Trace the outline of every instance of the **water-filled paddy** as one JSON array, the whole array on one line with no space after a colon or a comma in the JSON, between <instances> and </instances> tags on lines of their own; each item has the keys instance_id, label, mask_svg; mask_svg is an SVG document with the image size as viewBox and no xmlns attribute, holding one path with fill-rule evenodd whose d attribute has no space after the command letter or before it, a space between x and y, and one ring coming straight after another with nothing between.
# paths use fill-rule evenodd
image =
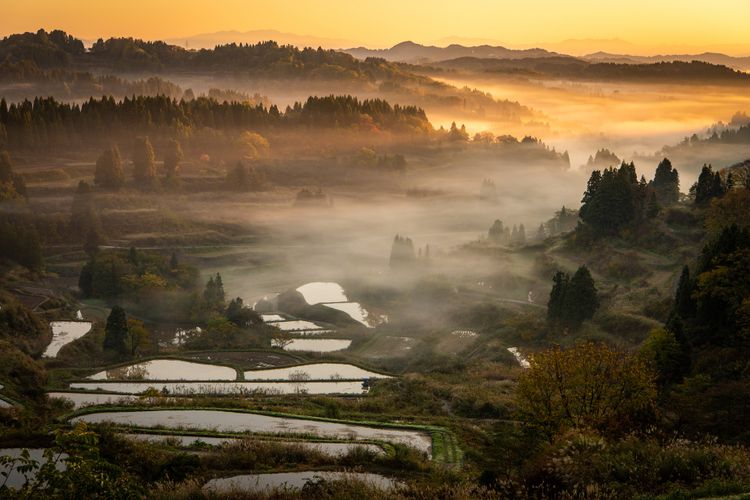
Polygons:
<instances>
[{"instance_id":1,"label":"water-filled paddy","mask_svg":"<svg viewBox=\"0 0 750 500\"><path fill-rule=\"evenodd\" d=\"M110 422L114 424L148 428L160 426L175 429L197 429L239 433L245 432L273 434L312 434L317 436L336 439L382 441L405 444L425 453L431 453L431 437L427 432L415 430L391 428L380 428L363 425L280 417L249 413L214 410L152 410L150 411L134 411L100 412L75 417L70 421L75 423L80 421L94 423Z\"/></svg>"},{"instance_id":2,"label":"water-filled paddy","mask_svg":"<svg viewBox=\"0 0 750 500\"><path fill-rule=\"evenodd\" d=\"M166 441L179 443L180 446L187 447L200 443L212 446L220 446L226 443L235 443L243 440L243 438L229 437L216 437L183 435L161 434L131 433L133 434L121 434L124 438L152 442L162 442ZM312 441L275 440L276 443L289 445L300 446L307 449L320 452L326 455L337 457L344 456L356 449L364 449L373 453L380 454L384 454L383 449L379 446L367 443L318 442ZM268 442L269 440L257 439L253 438L253 440Z\"/></svg>"},{"instance_id":3,"label":"water-filled paddy","mask_svg":"<svg viewBox=\"0 0 750 500\"><path fill-rule=\"evenodd\" d=\"M280 315L276 314L260 314L262 321L267 322L279 321L283 321L286 319Z\"/></svg>"},{"instance_id":4,"label":"water-filled paddy","mask_svg":"<svg viewBox=\"0 0 750 500\"><path fill-rule=\"evenodd\" d=\"M9 464L7 465L0 465L0 485L4 484L11 489L17 489L22 487L26 482L26 475L18 470L19 464ZM7 456L11 457L15 459L20 458L23 450L22 448L7 448L5 449L0 449L0 457ZM40 463L44 462L44 449L34 449L28 448L30 458ZM66 468L65 460L69 457L65 454L62 454L57 462L55 466L58 471L64 471ZM35 476L31 473L26 473L30 480ZM3 473L8 473L7 477L3 477Z\"/></svg>"},{"instance_id":5,"label":"water-filled paddy","mask_svg":"<svg viewBox=\"0 0 750 500\"><path fill-rule=\"evenodd\" d=\"M309 321L301 320L291 320L289 321L285 321L269 322L268 324L284 331L288 331L307 330L305 331L323 329L323 327Z\"/></svg>"},{"instance_id":6,"label":"water-filled paddy","mask_svg":"<svg viewBox=\"0 0 750 500\"><path fill-rule=\"evenodd\" d=\"M393 480L381 475L372 473L337 472L329 471L304 471L300 472L270 473L242 475L215 479L211 480L204 485L205 490L215 493L230 493L234 491L271 491L277 489L301 489L307 482L321 479L326 481L349 480L356 480L368 483L381 489L390 489L396 484Z\"/></svg>"},{"instance_id":7,"label":"water-filled paddy","mask_svg":"<svg viewBox=\"0 0 750 500\"><path fill-rule=\"evenodd\" d=\"M186 396L203 394L210 395L233 395L257 393L276 394L340 394L357 395L365 392L362 381L299 381L277 382L244 382L240 381L228 382L147 382L133 381L111 382L107 381L89 382L74 382L69 385L71 389L94 391L99 390L127 394L141 394L153 388L166 394Z\"/></svg>"},{"instance_id":8,"label":"water-filled paddy","mask_svg":"<svg viewBox=\"0 0 750 500\"><path fill-rule=\"evenodd\" d=\"M101 371L87 378L94 380L233 380L237 379L237 373L233 368L222 366L205 364L172 359L156 359Z\"/></svg>"},{"instance_id":9,"label":"water-filled paddy","mask_svg":"<svg viewBox=\"0 0 750 500\"><path fill-rule=\"evenodd\" d=\"M245 380L313 380L346 379L389 378L387 375L365 370L354 365L338 363L314 363L311 364L280 368L261 370L244 371L244 376Z\"/></svg>"},{"instance_id":10,"label":"water-filled paddy","mask_svg":"<svg viewBox=\"0 0 750 500\"><path fill-rule=\"evenodd\" d=\"M305 338L296 338L291 340L283 345L284 350L291 351L325 352L333 352L347 349L350 346L352 341L348 339L321 339L315 338L311 339ZM274 345L279 346L278 341Z\"/></svg>"},{"instance_id":11,"label":"water-filled paddy","mask_svg":"<svg viewBox=\"0 0 750 500\"><path fill-rule=\"evenodd\" d=\"M53 336L52 340L42 356L49 357L56 357L60 349L65 345L83 336L91 330L92 323L83 321L55 321L50 323Z\"/></svg>"},{"instance_id":12,"label":"water-filled paddy","mask_svg":"<svg viewBox=\"0 0 750 500\"><path fill-rule=\"evenodd\" d=\"M343 302L339 303L325 303L324 306L344 312L356 321L369 328L373 328L377 323L376 319L371 319L370 315L358 302Z\"/></svg>"},{"instance_id":13,"label":"water-filled paddy","mask_svg":"<svg viewBox=\"0 0 750 500\"><path fill-rule=\"evenodd\" d=\"M296 289L303 297L306 302L311 305L334 302L347 302L348 300L343 288L337 283L329 282L312 282L301 286Z\"/></svg>"},{"instance_id":14,"label":"water-filled paddy","mask_svg":"<svg viewBox=\"0 0 750 500\"><path fill-rule=\"evenodd\" d=\"M517 347L509 347L507 350L514 356L519 364L523 368L530 368L530 363L527 358L522 355Z\"/></svg>"},{"instance_id":15,"label":"water-filled paddy","mask_svg":"<svg viewBox=\"0 0 750 500\"><path fill-rule=\"evenodd\" d=\"M67 400L73 403L75 409L86 406L111 404L128 403L139 400L136 396L117 394L87 393L69 392L49 392L47 397Z\"/></svg>"}]
</instances>

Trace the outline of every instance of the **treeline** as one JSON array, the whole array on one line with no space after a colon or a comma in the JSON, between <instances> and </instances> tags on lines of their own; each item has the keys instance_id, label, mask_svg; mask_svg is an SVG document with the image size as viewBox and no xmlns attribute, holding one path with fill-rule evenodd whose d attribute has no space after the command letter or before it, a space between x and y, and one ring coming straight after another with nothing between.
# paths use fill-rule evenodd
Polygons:
<instances>
[{"instance_id":1,"label":"treeline","mask_svg":"<svg viewBox=\"0 0 750 500\"><path fill-rule=\"evenodd\" d=\"M646 64L610 63L595 63L576 58L564 57L552 57L517 59L488 59L465 57L433 64L441 68L459 69L483 72L493 74L504 74L546 78L564 78L581 80L618 81L655 81L700 83L704 82L739 83L750 83L750 75L723 65L699 61L671 61Z\"/></svg>"},{"instance_id":2,"label":"treeline","mask_svg":"<svg viewBox=\"0 0 750 500\"><path fill-rule=\"evenodd\" d=\"M583 230L591 230L595 236L618 234L622 230L628 228L635 229L658 215L662 207L677 203L679 196L679 174L668 159L664 159L657 168L654 180L648 183L642 175L639 181L634 163L622 163L619 168L609 168L602 170L594 170L590 177L583 197L579 215L584 224Z\"/></svg>"},{"instance_id":3,"label":"treeline","mask_svg":"<svg viewBox=\"0 0 750 500\"><path fill-rule=\"evenodd\" d=\"M42 95L47 96L55 96L62 99L87 99L92 96L112 95L117 98L135 95L146 95L150 96L163 95L173 98L179 98L184 95L181 87L171 82L155 76L143 79L131 80L112 75L95 75L90 72L61 69L42 69L28 61L18 63L6 62L0 64L0 83L9 84L1 90L4 98L17 101Z\"/></svg>"},{"instance_id":4,"label":"treeline","mask_svg":"<svg viewBox=\"0 0 750 500\"><path fill-rule=\"evenodd\" d=\"M426 79L401 70L395 65L379 59L359 60L348 54L331 50L307 48L302 49L289 45L280 45L273 41L251 44L229 44L217 46L213 49L190 50L160 41L146 41L130 38L98 39L88 51L84 48L83 42L59 30L48 32L40 30L35 33L13 34L0 41L0 60L16 63L27 62L44 69L60 68L77 69L94 67L111 71L132 72L184 71L241 74L262 78L301 78L375 82L382 79L403 80Z\"/></svg>"},{"instance_id":5,"label":"treeline","mask_svg":"<svg viewBox=\"0 0 750 500\"><path fill-rule=\"evenodd\" d=\"M91 257L81 270L79 277L79 287L84 297L91 298L116 299L122 297L137 299L145 297L152 292L174 289L191 290L197 285L198 269L180 263L175 253L169 259L160 254L140 251L133 247L128 252L110 251L101 251L96 245L86 248Z\"/></svg>"},{"instance_id":6,"label":"treeline","mask_svg":"<svg viewBox=\"0 0 750 500\"><path fill-rule=\"evenodd\" d=\"M691 435L709 433L731 441L750 443L750 434L746 431L745 420L750 411L750 377L747 371L750 361L750 280L750 227L733 224L723 228L706 244L695 263L684 267L675 293L672 313L664 328L654 331L646 343L646 349L653 360L665 389L667 405L678 415L678 424Z\"/></svg>"},{"instance_id":7,"label":"treeline","mask_svg":"<svg viewBox=\"0 0 750 500\"><path fill-rule=\"evenodd\" d=\"M180 101L163 96L139 96L118 101L112 97L92 98L80 105L60 102L52 98L38 98L8 105L5 100L0 100L0 147L4 144L11 148L69 147L73 144L83 145L110 140L114 137L133 134L157 136L189 136L191 132L202 129L232 130L305 127L356 128L367 131L384 130L395 132L423 133L432 130L423 109L411 106L392 105L381 99L361 100L351 96L332 96L311 97L304 103L297 102L282 112L275 106L267 107L238 102L221 102L208 98Z\"/></svg>"}]
</instances>

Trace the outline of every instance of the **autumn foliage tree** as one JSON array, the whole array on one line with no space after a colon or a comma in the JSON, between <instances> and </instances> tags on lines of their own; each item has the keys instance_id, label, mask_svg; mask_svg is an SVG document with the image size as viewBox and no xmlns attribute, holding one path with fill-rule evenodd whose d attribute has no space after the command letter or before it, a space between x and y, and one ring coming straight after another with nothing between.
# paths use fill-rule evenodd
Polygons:
<instances>
[{"instance_id":1,"label":"autumn foliage tree","mask_svg":"<svg viewBox=\"0 0 750 500\"><path fill-rule=\"evenodd\" d=\"M134 143L132 156L133 164L133 177L137 187L141 189L149 189L153 188L156 182L156 177L155 156L153 148L148 137L137 137Z\"/></svg>"},{"instance_id":2,"label":"autumn foliage tree","mask_svg":"<svg viewBox=\"0 0 750 500\"><path fill-rule=\"evenodd\" d=\"M657 394L654 374L642 359L613 349L603 344L585 343L567 349L558 347L534 354L530 359L530 366L519 378L516 394L521 420L550 438L571 429L588 429L607 434L619 434L638 428L653 415Z\"/></svg>"},{"instance_id":3,"label":"autumn foliage tree","mask_svg":"<svg viewBox=\"0 0 750 500\"><path fill-rule=\"evenodd\" d=\"M125 179L120 152L116 145L104 150L97 160L94 179L95 186L108 190L119 190L125 185Z\"/></svg>"},{"instance_id":4,"label":"autumn foliage tree","mask_svg":"<svg viewBox=\"0 0 750 500\"><path fill-rule=\"evenodd\" d=\"M163 164L166 183L171 186L174 186L179 183L179 165L183 157L183 152L180 143L176 139L172 139L167 144L166 151L165 151Z\"/></svg>"}]
</instances>

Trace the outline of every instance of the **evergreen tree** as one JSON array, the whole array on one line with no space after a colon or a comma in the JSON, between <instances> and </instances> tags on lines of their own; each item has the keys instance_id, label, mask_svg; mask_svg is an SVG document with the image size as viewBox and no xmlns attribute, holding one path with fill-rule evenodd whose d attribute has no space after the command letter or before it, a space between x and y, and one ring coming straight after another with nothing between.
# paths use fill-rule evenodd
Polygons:
<instances>
[{"instance_id":1,"label":"evergreen tree","mask_svg":"<svg viewBox=\"0 0 750 500\"><path fill-rule=\"evenodd\" d=\"M219 273L216 273L215 281L216 291L216 295L217 301L223 304L225 300L225 293L221 276Z\"/></svg>"},{"instance_id":2,"label":"evergreen tree","mask_svg":"<svg viewBox=\"0 0 750 500\"><path fill-rule=\"evenodd\" d=\"M697 182L691 190L694 193L696 205L705 205L709 203L712 198L723 196L726 191L726 187L719 172L714 172L711 165L704 165Z\"/></svg>"},{"instance_id":3,"label":"evergreen tree","mask_svg":"<svg viewBox=\"0 0 750 500\"><path fill-rule=\"evenodd\" d=\"M138 137L135 141L133 149L133 175L136 186L142 189L152 189L156 182L156 177L155 156L153 148L148 137Z\"/></svg>"},{"instance_id":4,"label":"evergreen tree","mask_svg":"<svg viewBox=\"0 0 750 500\"><path fill-rule=\"evenodd\" d=\"M561 271L555 273L553 280L553 286L551 290L548 305L547 315L548 321L552 324L557 324L563 316L565 301L565 295L567 290L569 279L569 275Z\"/></svg>"},{"instance_id":5,"label":"evergreen tree","mask_svg":"<svg viewBox=\"0 0 750 500\"><path fill-rule=\"evenodd\" d=\"M216 273L216 275L209 278L204 290L204 300L209 308L216 310L223 309L224 306L225 296L222 279L219 273Z\"/></svg>"},{"instance_id":6,"label":"evergreen tree","mask_svg":"<svg viewBox=\"0 0 750 500\"><path fill-rule=\"evenodd\" d=\"M173 251L171 255L170 262L170 269L175 270L177 269L179 265L179 261L176 252Z\"/></svg>"},{"instance_id":7,"label":"evergreen tree","mask_svg":"<svg viewBox=\"0 0 750 500\"><path fill-rule=\"evenodd\" d=\"M125 180L120 153L116 145L104 150L97 160L94 181L95 185L104 189L111 190L119 190L124 186Z\"/></svg>"},{"instance_id":8,"label":"evergreen tree","mask_svg":"<svg viewBox=\"0 0 750 500\"><path fill-rule=\"evenodd\" d=\"M585 320L590 319L599 307L599 301L594 281L587 267L581 265L572 278L568 274L558 271L553 278L553 285L550 295L547 315L549 323L554 326L569 328L575 330L579 328Z\"/></svg>"},{"instance_id":9,"label":"evergreen tree","mask_svg":"<svg viewBox=\"0 0 750 500\"><path fill-rule=\"evenodd\" d=\"M578 329L585 320L592 318L599 306L599 302L594 281L588 268L584 265L579 268L570 280L565 294L564 303L563 321L573 329Z\"/></svg>"},{"instance_id":10,"label":"evergreen tree","mask_svg":"<svg viewBox=\"0 0 750 500\"><path fill-rule=\"evenodd\" d=\"M225 315L229 321L240 327L244 327L261 322L260 316L252 309L244 306L243 300L238 297L229 302Z\"/></svg>"},{"instance_id":11,"label":"evergreen tree","mask_svg":"<svg viewBox=\"0 0 750 500\"><path fill-rule=\"evenodd\" d=\"M537 240L544 240L547 236L547 235L544 224L540 222L540 225L537 230L536 237Z\"/></svg>"},{"instance_id":12,"label":"evergreen tree","mask_svg":"<svg viewBox=\"0 0 750 500\"><path fill-rule=\"evenodd\" d=\"M126 313L122 307L115 305L112 309L107 319L105 330L105 334L103 346L105 350L113 351L121 355L127 355L126 339L128 338L129 331L127 317Z\"/></svg>"},{"instance_id":13,"label":"evergreen tree","mask_svg":"<svg viewBox=\"0 0 750 500\"><path fill-rule=\"evenodd\" d=\"M83 266L79 275L78 284L80 290L82 294L85 298L89 298L93 296L93 268L94 264L93 260L88 262Z\"/></svg>"},{"instance_id":14,"label":"evergreen tree","mask_svg":"<svg viewBox=\"0 0 750 500\"><path fill-rule=\"evenodd\" d=\"M407 268L416 261L416 256L413 241L409 238L396 235L392 247L389 263L391 268Z\"/></svg>"},{"instance_id":15,"label":"evergreen tree","mask_svg":"<svg viewBox=\"0 0 750 500\"><path fill-rule=\"evenodd\" d=\"M695 303L692 296L695 286L695 282L691 279L689 267L685 265L682 271L677 287L675 297L675 312L682 318L691 318L695 313Z\"/></svg>"},{"instance_id":16,"label":"evergreen tree","mask_svg":"<svg viewBox=\"0 0 750 500\"><path fill-rule=\"evenodd\" d=\"M597 235L616 234L620 229L630 226L635 226L643 221L647 203L647 184L643 178L638 182L634 164L622 163L619 169L609 168L602 172L596 171L592 172L582 200L582 204L579 214L584 223L591 227Z\"/></svg>"},{"instance_id":17,"label":"evergreen tree","mask_svg":"<svg viewBox=\"0 0 750 500\"><path fill-rule=\"evenodd\" d=\"M650 191L647 205L646 210L646 216L650 219L657 217L661 210L661 208L657 200L657 196L655 191Z\"/></svg>"},{"instance_id":18,"label":"evergreen tree","mask_svg":"<svg viewBox=\"0 0 750 500\"><path fill-rule=\"evenodd\" d=\"M505 237L503 222L498 219L493 222L493 224L488 231L488 240L499 243L507 243L507 241L504 241Z\"/></svg>"}]
</instances>

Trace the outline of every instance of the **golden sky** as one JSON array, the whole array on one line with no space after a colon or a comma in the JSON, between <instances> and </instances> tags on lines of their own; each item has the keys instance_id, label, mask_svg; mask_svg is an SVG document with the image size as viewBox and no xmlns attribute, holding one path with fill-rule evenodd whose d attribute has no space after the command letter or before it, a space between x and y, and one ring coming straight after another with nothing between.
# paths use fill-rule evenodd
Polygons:
<instances>
[{"instance_id":1,"label":"golden sky","mask_svg":"<svg viewBox=\"0 0 750 500\"><path fill-rule=\"evenodd\" d=\"M466 41L489 41L510 46L543 46L561 50L581 46L579 51L618 48L634 53L716 50L737 54L750 54L750 33L747 22L750 17L750 0L556 0L376 0L265 0L127 0L7 0L2 7L0 34L58 28L85 39L113 36L130 36L149 39L167 39L223 30L244 31L270 29L380 47L389 46L403 40L431 43L458 36ZM590 39L625 40L632 45L611 41L607 44L587 42L563 45L555 43L571 39Z\"/></svg>"}]
</instances>

